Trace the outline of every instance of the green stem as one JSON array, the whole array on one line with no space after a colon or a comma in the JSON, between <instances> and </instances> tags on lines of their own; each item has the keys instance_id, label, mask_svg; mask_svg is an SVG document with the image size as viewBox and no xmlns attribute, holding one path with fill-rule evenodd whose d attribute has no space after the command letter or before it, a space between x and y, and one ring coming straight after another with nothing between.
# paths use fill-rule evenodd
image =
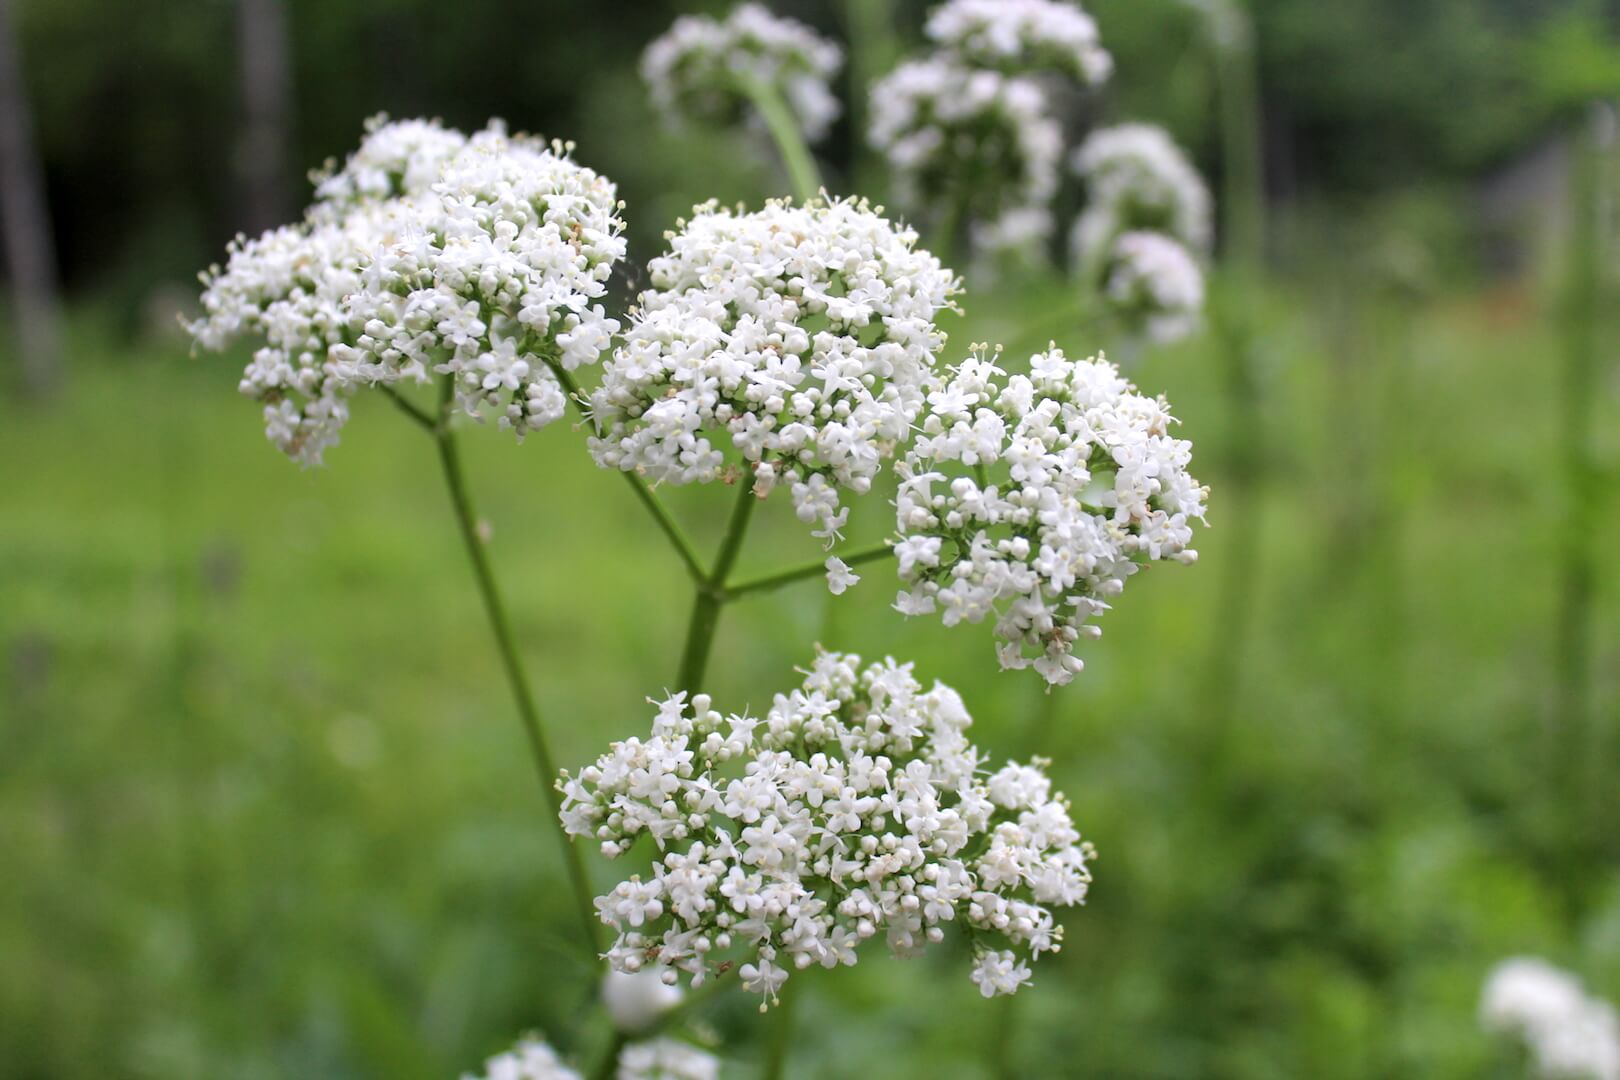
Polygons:
<instances>
[{"instance_id":1,"label":"green stem","mask_svg":"<svg viewBox=\"0 0 1620 1080\"><path fill-rule=\"evenodd\" d=\"M724 587L724 599L729 601L748 594L769 591L823 574L826 569L824 560L805 563L795 567ZM834 553L851 567L891 556L894 548L887 542L848 553Z\"/></svg>"},{"instance_id":2,"label":"green stem","mask_svg":"<svg viewBox=\"0 0 1620 1080\"><path fill-rule=\"evenodd\" d=\"M764 1080L780 1080L784 1077L791 1046L794 1023L794 1002L802 989L791 979L779 995L776 1009L772 1012L772 1020L763 1076Z\"/></svg>"},{"instance_id":3,"label":"green stem","mask_svg":"<svg viewBox=\"0 0 1620 1080\"><path fill-rule=\"evenodd\" d=\"M640 473L619 470L637 498L652 516L681 559L689 575L694 581L701 582L705 576L702 562L689 538ZM571 373L557 364L550 364L551 368L565 391L565 395L586 422L591 424L594 432L600 433L585 407L584 399Z\"/></svg>"},{"instance_id":4,"label":"green stem","mask_svg":"<svg viewBox=\"0 0 1620 1080\"><path fill-rule=\"evenodd\" d=\"M678 689L695 693L705 674L709 654L718 626L719 613L726 599L725 583L739 553L755 504L760 500L754 493L748 475L738 479L739 491L713 570L698 583L677 679Z\"/></svg>"},{"instance_id":5,"label":"green stem","mask_svg":"<svg viewBox=\"0 0 1620 1080\"><path fill-rule=\"evenodd\" d=\"M1559 425L1565 482L1566 524L1562 531L1561 591L1556 638L1557 661L1556 700L1551 741L1556 748L1555 782L1569 797L1572 825L1569 882L1572 908L1578 908L1580 869L1586 863L1588 770L1591 648L1591 598L1595 574L1591 538L1597 530L1597 493L1603 489L1590 450L1599 360L1598 325L1603 264L1603 148L1596 130L1587 131L1577 145L1571 196L1570 258L1563 325L1565 359L1559 406Z\"/></svg>"},{"instance_id":6,"label":"green stem","mask_svg":"<svg viewBox=\"0 0 1620 1080\"><path fill-rule=\"evenodd\" d=\"M750 72L738 76L739 88L758 110L777 148L798 198L802 202L809 202L819 194L823 186L817 166L805 142L796 120L786 102L773 85Z\"/></svg>"},{"instance_id":7,"label":"green stem","mask_svg":"<svg viewBox=\"0 0 1620 1080\"><path fill-rule=\"evenodd\" d=\"M419 426L434 433L437 429L437 424L433 417L406 398L390 385L380 384L379 388L390 401L409 418Z\"/></svg>"},{"instance_id":8,"label":"green stem","mask_svg":"<svg viewBox=\"0 0 1620 1080\"><path fill-rule=\"evenodd\" d=\"M593 1080L614 1080L617 1074L620 1056L630 1040L627 1034L616 1029L612 1033L610 1042L602 1058L591 1074Z\"/></svg>"},{"instance_id":9,"label":"green stem","mask_svg":"<svg viewBox=\"0 0 1620 1080\"><path fill-rule=\"evenodd\" d=\"M440 418L434 429L440 460L460 530L501 660L520 716L547 801L551 826L556 831L584 931L583 944L595 954L601 950L601 925L596 917L592 892L578 848L569 840L560 820L560 798L555 785L559 774L548 746L534 696L519 660L502 598L488 559L476 514L467 486L456 439L450 423L453 406L454 375L445 376L440 404Z\"/></svg>"}]
</instances>

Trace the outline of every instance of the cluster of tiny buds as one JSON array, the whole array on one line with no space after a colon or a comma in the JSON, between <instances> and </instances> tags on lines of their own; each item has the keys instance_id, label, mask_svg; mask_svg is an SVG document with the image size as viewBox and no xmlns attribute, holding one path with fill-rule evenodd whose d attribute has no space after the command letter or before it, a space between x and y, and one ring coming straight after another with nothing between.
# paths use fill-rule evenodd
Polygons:
<instances>
[{"instance_id":1,"label":"cluster of tiny buds","mask_svg":"<svg viewBox=\"0 0 1620 1080\"><path fill-rule=\"evenodd\" d=\"M757 3L743 3L722 20L698 15L682 16L645 50L640 67L656 107L673 126L689 119L722 124L733 121L746 110L747 90L738 80L755 79L782 96L808 140L821 139L841 111L829 84L842 65L842 49L798 21L776 16Z\"/></svg>"},{"instance_id":2,"label":"cluster of tiny buds","mask_svg":"<svg viewBox=\"0 0 1620 1080\"><path fill-rule=\"evenodd\" d=\"M241 337L261 342L243 374L241 392L263 401L267 434L283 451L306 464L318 463L348 418L347 398L358 388L447 379L456 406L476 417L491 416L521 436L560 417L565 403L557 372L595 362L619 327L599 304L614 266L624 255L620 203L612 183L567 158L573 144L509 134L498 120L470 137L431 121L390 122L377 117L344 167L316 173L316 200L303 222L232 244L228 265L204 275L203 316L187 326L199 346L220 350Z\"/></svg>"},{"instance_id":3,"label":"cluster of tiny buds","mask_svg":"<svg viewBox=\"0 0 1620 1080\"><path fill-rule=\"evenodd\" d=\"M849 517L841 493L865 494L884 462L907 437L935 376L935 361L946 340L935 319L953 307L959 280L917 244L916 232L895 225L864 200L820 198L804 205L777 199L752 213L707 202L667 235L670 251L650 263L651 288L644 291L589 403L598 430L589 447L600 466L645 474L652 482L703 483L746 475L758 497L787 486L797 515L831 548Z\"/></svg>"},{"instance_id":4,"label":"cluster of tiny buds","mask_svg":"<svg viewBox=\"0 0 1620 1080\"><path fill-rule=\"evenodd\" d=\"M898 469L901 480L896 499L898 572L904 587L894 606L907 616L939 613L947 626L994 616L1000 663L1006 668L1032 667L1050 684L1065 684L1084 667L1073 646L1098 631L1086 622L1103 611L1139 568L1158 559L1193 562L1191 523L1203 519L1205 490L1188 474L1192 444L1171 437L1168 402L1142 396L1103 357L1074 361L1054 345L1030 359L1028 374L1008 374L982 345L931 395L920 431Z\"/></svg>"},{"instance_id":5,"label":"cluster of tiny buds","mask_svg":"<svg viewBox=\"0 0 1620 1080\"><path fill-rule=\"evenodd\" d=\"M1060 947L1062 935L1050 908L1084 902L1093 852L1071 824L1067 802L1051 789L1043 760L984 773L983 757L965 736L971 721L957 693L939 683L926 692L906 666L890 660L865 666L852 654L822 653L798 687L777 697L764 718L718 713L707 695L677 694L658 704L650 738L617 742L596 763L561 781L563 826L571 836L595 841L607 858L621 858L644 836L660 850L648 876L634 874L596 900L600 918L618 934L606 958L616 971L657 970L667 982L683 971L696 983L736 968L744 986L772 1002L792 969L854 965L861 943L880 936L894 955L913 955L944 938L945 924L955 922L972 938L975 958L972 980L987 995L1012 993L1031 977L1029 962Z\"/></svg>"}]
</instances>

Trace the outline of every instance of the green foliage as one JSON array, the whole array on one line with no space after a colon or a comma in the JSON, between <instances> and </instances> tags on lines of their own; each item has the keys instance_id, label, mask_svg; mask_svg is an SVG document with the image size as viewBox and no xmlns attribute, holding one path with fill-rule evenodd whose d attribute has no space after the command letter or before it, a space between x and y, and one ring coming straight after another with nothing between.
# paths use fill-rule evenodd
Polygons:
<instances>
[{"instance_id":1,"label":"green foliage","mask_svg":"<svg viewBox=\"0 0 1620 1080\"><path fill-rule=\"evenodd\" d=\"M1359 270L1264 306L1262 381L1271 455L1262 492L1261 583L1232 717L1213 724L1203 692L1223 613L1212 608L1232 531L1219 493L1240 432L1226 428L1207 344L1150 356L1136 377L1171 396L1215 496L1199 565L1146 574L1112 614L1077 683L1046 697L1034 680L996 672L988 631L899 618L886 564L836 602L814 581L728 609L710 669L719 702L760 709L811 642L904 657L964 690L980 744L1000 756L1048 755L1100 857L1093 900L1014 1006L978 999L957 952L902 963L874 954L855 969L805 978L793 1074L985 1077L1001 1062L1024 1075L1275 1077L1476 1076L1497 1058L1473 1019L1480 979L1500 956L1527 950L1574 964L1600 993L1620 997L1620 849L1565 874L1566 793L1543 779L1554 570L1540 523L1557 519L1559 490L1546 480L1555 393L1537 372L1549 335L1497 306L1447 299L1416 318L1405 294L1369 298ZM265 445L228 360L179 361L182 345L118 354L81 318L79 380L55 412L0 412L0 456L21 464L1 493L0 849L0 1076L450 1077L531 1027L578 1051L602 1035L584 1020L573 916L518 729L424 437L379 398L365 396L328 468L301 473ZM681 572L624 486L599 473L562 423L513 448L501 433L469 430L465 448L523 652L555 730L558 759L577 765L649 721L644 699L673 680L686 596ZM1062 338L1059 283L1034 280L974 296L953 341ZM817 554L783 504L763 506L740 573L764 572ZM735 993L705 1012L739 1070L759 1060L769 1026ZM1620 659L1620 564L1603 557L1595 601L1598 666ZM664 492L707 545L714 542L729 490ZM852 544L880 538L882 506L867 502ZM1606 761L1617 749L1611 686L1604 701ZM1620 526L1613 498L1599 507L1600 536Z\"/></svg>"}]
</instances>

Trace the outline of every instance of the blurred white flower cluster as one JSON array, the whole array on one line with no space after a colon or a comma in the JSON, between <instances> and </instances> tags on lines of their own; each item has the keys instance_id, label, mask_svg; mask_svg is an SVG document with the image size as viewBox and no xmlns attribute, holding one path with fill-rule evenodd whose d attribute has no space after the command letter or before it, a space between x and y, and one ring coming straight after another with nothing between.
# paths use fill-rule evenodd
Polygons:
<instances>
[{"instance_id":1,"label":"blurred white flower cluster","mask_svg":"<svg viewBox=\"0 0 1620 1080\"><path fill-rule=\"evenodd\" d=\"M1186 247L1162 233L1135 231L1122 234L1113 243L1103 294L1112 311L1118 314L1127 328L1157 343L1171 343L1187 336L1198 326L1206 295L1203 272Z\"/></svg>"},{"instance_id":2,"label":"blurred white flower cluster","mask_svg":"<svg viewBox=\"0 0 1620 1080\"><path fill-rule=\"evenodd\" d=\"M1042 89L1033 79L990 69L974 69L944 55L905 62L873 86L869 139L886 156L892 171L898 199L906 206L940 216L948 229L964 218L991 223L986 237L998 238L1011 227L1000 223L1012 216L1022 236L1048 236L1052 227L1048 204L1057 190L1063 143L1061 127L1048 113Z\"/></svg>"},{"instance_id":3,"label":"blurred white flower cluster","mask_svg":"<svg viewBox=\"0 0 1620 1080\"><path fill-rule=\"evenodd\" d=\"M645 835L660 849L647 880L636 874L596 900L601 918L619 934L607 960L618 971L658 970L670 982L683 970L697 983L740 962L743 986L771 1001L795 967L853 965L860 943L881 935L894 955L913 955L943 938L945 923L958 922L972 939L976 958L973 979L985 995L1012 993L1031 976L1028 961L1059 947L1062 934L1048 907L1081 904L1087 895L1090 855L1038 761L984 774L983 757L965 735L971 720L956 692L940 684L925 692L907 666L888 661L865 667L856 655L822 653L798 688L777 696L765 717L721 716L707 696L678 694L659 705L650 738L622 741L576 777L564 777L563 824L571 836L597 841L608 858L619 857Z\"/></svg>"},{"instance_id":4,"label":"blurred white flower cluster","mask_svg":"<svg viewBox=\"0 0 1620 1080\"><path fill-rule=\"evenodd\" d=\"M1484 988L1480 1009L1481 1021L1487 1029L1519 1038L1526 1044L1539 1076L1561 1080L1620 1080L1620 1021L1612 1004L1587 995L1578 978L1537 958L1519 957L1501 962L1491 973Z\"/></svg>"},{"instance_id":5,"label":"blurred white flower cluster","mask_svg":"<svg viewBox=\"0 0 1620 1080\"><path fill-rule=\"evenodd\" d=\"M1108 79L1113 62L1100 43L1095 21L1076 5L1059 0L949 0L930 15L926 31L936 50L926 57L904 63L871 87L870 142L888 159L900 200L912 210L930 215L947 231L971 223L974 243L983 250L1038 250L1052 233L1050 205L1059 185L1064 136L1041 76L1066 76L1078 85L1095 86Z\"/></svg>"},{"instance_id":6,"label":"blurred white flower cluster","mask_svg":"<svg viewBox=\"0 0 1620 1080\"><path fill-rule=\"evenodd\" d=\"M936 376L934 365L946 338L934 320L953 305L958 282L933 256L916 247L916 233L896 227L863 201L833 201L800 206L775 200L758 212L741 213L706 203L669 235L670 251L649 265L652 287L645 291L590 403L601 434L589 444L599 464L678 484L734 478L740 463L744 481L762 498L778 485L788 485L797 513L830 547L848 517L840 492L866 493L881 465L905 440Z\"/></svg>"},{"instance_id":7,"label":"blurred white flower cluster","mask_svg":"<svg viewBox=\"0 0 1620 1080\"><path fill-rule=\"evenodd\" d=\"M1018 74L1049 70L1063 74L1087 86L1103 83L1113 71L1112 56L1101 46L1096 20L1075 5L1051 0L950 0L932 12L925 27L929 39L970 66L996 69Z\"/></svg>"},{"instance_id":8,"label":"blurred white flower cluster","mask_svg":"<svg viewBox=\"0 0 1620 1080\"><path fill-rule=\"evenodd\" d=\"M472 415L492 415L520 436L560 417L565 402L551 364L570 369L597 359L618 327L597 302L624 247L614 185L568 158L569 146L508 134L498 122L469 138L431 122L386 123L379 117L345 167L317 177L317 199L303 223L232 243L227 265L204 274L203 316L187 327L199 346L218 350L243 337L261 340L244 373L241 391L263 402L267 434L287 454L305 463L318 463L348 418L347 397L359 388L454 375L456 404Z\"/></svg>"},{"instance_id":9,"label":"blurred white flower cluster","mask_svg":"<svg viewBox=\"0 0 1620 1080\"><path fill-rule=\"evenodd\" d=\"M1164 559L1192 562L1192 521L1203 519L1205 490L1188 474L1192 444L1171 437L1168 402L1142 396L1103 360L1073 361L1055 346L1030 360L1030 375L1008 375L982 353L964 362L945 386L931 394L921 433L898 470L902 480L896 502L898 572L905 586L895 606L906 615L939 613L947 626L994 617L1003 669L1033 668L1051 684L1066 684L1084 666L1073 650L1080 636L1097 634L1086 622L1103 611L1143 563Z\"/></svg>"},{"instance_id":10,"label":"blurred white flower cluster","mask_svg":"<svg viewBox=\"0 0 1620 1080\"><path fill-rule=\"evenodd\" d=\"M1123 317L1126 328L1161 344L1178 340L1197 328L1206 293L1198 257L1208 253L1212 240L1212 201L1205 183L1188 158L1163 129L1148 124L1132 123L1098 130L1089 135L1072 158L1073 169L1086 183L1088 201L1072 232L1072 245L1083 278L1100 284L1109 308Z\"/></svg>"},{"instance_id":11,"label":"blurred white flower cluster","mask_svg":"<svg viewBox=\"0 0 1620 1080\"><path fill-rule=\"evenodd\" d=\"M672 1038L662 1037L627 1045L620 1054L615 1077L619 1080L718 1080L719 1062L715 1056L699 1048ZM463 1080L584 1080L580 1072L564 1063L546 1042L531 1037L521 1041L511 1050L488 1060L481 1076L464 1075Z\"/></svg>"},{"instance_id":12,"label":"blurred white flower cluster","mask_svg":"<svg viewBox=\"0 0 1620 1080\"><path fill-rule=\"evenodd\" d=\"M672 125L687 120L728 124L748 113L745 93L738 80L755 78L779 91L793 112L807 140L821 139L841 112L829 85L842 63L842 49L798 21L775 16L757 3L744 3L722 20L692 15L679 17L667 32L655 40L642 55L641 72L658 109Z\"/></svg>"}]
</instances>

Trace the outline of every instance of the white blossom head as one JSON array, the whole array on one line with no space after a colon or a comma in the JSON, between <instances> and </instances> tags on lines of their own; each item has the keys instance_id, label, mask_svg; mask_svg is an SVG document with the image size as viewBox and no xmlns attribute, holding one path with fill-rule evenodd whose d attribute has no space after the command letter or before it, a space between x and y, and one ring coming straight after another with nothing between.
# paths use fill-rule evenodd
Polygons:
<instances>
[{"instance_id":1,"label":"white blossom head","mask_svg":"<svg viewBox=\"0 0 1620 1080\"><path fill-rule=\"evenodd\" d=\"M462 1080L584 1080L579 1072L565 1064L548 1043L535 1037L528 1037L521 1040L513 1049L489 1059L481 1075L464 1074Z\"/></svg>"},{"instance_id":2,"label":"white blossom head","mask_svg":"<svg viewBox=\"0 0 1620 1080\"><path fill-rule=\"evenodd\" d=\"M1103 298L1108 310L1120 319L1125 330L1161 345L1184 339L1198 327L1206 296L1203 271L1187 249L1174 239L1160 233L1137 231L1125 233L1115 241L1106 270Z\"/></svg>"},{"instance_id":3,"label":"white blossom head","mask_svg":"<svg viewBox=\"0 0 1620 1080\"><path fill-rule=\"evenodd\" d=\"M630 1044L621 1052L616 1080L718 1080L720 1073L720 1061L716 1056L694 1045L673 1038L662 1037L648 1041Z\"/></svg>"},{"instance_id":4,"label":"white blossom head","mask_svg":"<svg viewBox=\"0 0 1620 1080\"><path fill-rule=\"evenodd\" d=\"M391 121L384 113L368 118L361 143L340 167L333 160L309 175L315 186L315 202L310 216L332 221L360 204L427 192L438 181L443 165L466 145L467 137L461 132L444 126L438 119Z\"/></svg>"},{"instance_id":5,"label":"white blossom head","mask_svg":"<svg viewBox=\"0 0 1620 1080\"><path fill-rule=\"evenodd\" d=\"M1087 621L1104 611L1140 566L1161 559L1192 562L1192 521L1203 519L1205 491L1187 472L1192 445L1171 437L1168 402L1142 396L1102 358L1075 362L1054 346L1030 360L1030 374L1009 375L981 352L964 361L945 386L931 394L921 433L898 469L901 479L896 501L898 574L905 586L894 605L905 615L939 614L947 626L993 617L1003 669L1033 668L1050 684L1066 684L1084 666L1073 651L1080 637L1098 633Z\"/></svg>"},{"instance_id":6,"label":"white blossom head","mask_svg":"<svg viewBox=\"0 0 1620 1080\"><path fill-rule=\"evenodd\" d=\"M996 221L1011 211L1046 207L1057 190L1063 141L1060 125L1051 117L1041 87L1030 78L970 67L940 56L906 62L872 86L869 140L888 159L900 201L914 211L948 221L953 214L969 221Z\"/></svg>"},{"instance_id":7,"label":"white blossom head","mask_svg":"<svg viewBox=\"0 0 1620 1080\"><path fill-rule=\"evenodd\" d=\"M1564 1080L1620 1080L1620 1021L1612 1004L1589 996L1576 977L1537 958L1519 957L1503 961L1491 972L1483 991L1480 1008L1481 1023L1488 1029L1524 1041L1539 1076Z\"/></svg>"},{"instance_id":8,"label":"white blossom head","mask_svg":"<svg viewBox=\"0 0 1620 1080\"><path fill-rule=\"evenodd\" d=\"M666 981L655 971L646 970L636 973L610 971L601 983L602 1002L614 1024L620 1031L632 1034L646 1029L682 1001L683 992L673 979Z\"/></svg>"},{"instance_id":9,"label":"white blossom head","mask_svg":"<svg viewBox=\"0 0 1620 1080\"><path fill-rule=\"evenodd\" d=\"M1212 200L1205 182L1193 164L1164 129L1149 124L1131 123L1092 131L1071 158L1074 171L1085 180L1088 200L1086 209L1076 221L1072 242L1079 258L1092 261L1103 258L1120 232L1153 231L1168 235L1199 254L1208 254L1213 235Z\"/></svg>"},{"instance_id":10,"label":"white blossom head","mask_svg":"<svg viewBox=\"0 0 1620 1080\"><path fill-rule=\"evenodd\" d=\"M968 741L969 716L957 692L939 683L926 692L907 666L889 660L863 667L858 656L825 652L817 657L800 686L776 697L764 718L719 713L707 695L678 694L659 704L650 735L617 743L594 764L563 780L563 823L569 835L598 843L608 858L622 857L641 837L650 837L659 852L646 874L635 874L596 900L601 919L618 934L606 957L614 970L673 970L690 974L694 984L738 964L743 987L771 1001L793 970L855 964L862 943L880 937L896 956L916 955L955 922L971 937L977 960L972 979L986 995L1011 993L1030 977L1029 962L1058 948L1063 934L1050 909L1083 903L1089 883L1090 844L1083 844L1040 761L984 772L984 756Z\"/></svg>"},{"instance_id":11,"label":"white blossom head","mask_svg":"<svg viewBox=\"0 0 1620 1080\"><path fill-rule=\"evenodd\" d=\"M658 109L672 125L688 120L725 124L733 123L747 112L747 98L738 80L756 78L782 94L808 140L820 140L840 113L839 104L829 85L842 63L842 49L798 21L776 16L757 3L744 3L720 21L706 16L682 16L642 54L641 72Z\"/></svg>"},{"instance_id":12,"label":"white blossom head","mask_svg":"<svg viewBox=\"0 0 1620 1080\"><path fill-rule=\"evenodd\" d=\"M204 274L203 316L187 327L199 346L218 350L242 338L259 342L240 384L242 392L263 402L268 436L285 452L304 463L318 463L348 417L347 399L357 388L452 376L457 404L470 414L494 416L520 435L560 417L565 403L552 364L571 369L596 360L618 327L596 302L624 248L614 185L568 158L568 146L507 134L497 122L469 139L431 123L372 123L362 147L346 165L319 181L318 199L303 223L232 243L227 265Z\"/></svg>"},{"instance_id":13,"label":"white blossom head","mask_svg":"<svg viewBox=\"0 0 1620 1080\"><path fill-rule=\"evenodd\" d=\"M1113 71L1112 57L1101 45L1096 21L1076 5L1058 0L950 0L932 12L925 27L928 37L943 49L955 54L968 66L988 68L1014 74L1048 71L1064 74L1084 85L1100 85Z\"/></svg>"},{"instance_id":14,"label":"white blossom head","mask_svg":"<svg viewBox=\"0 0 1620 1080\"><path fill-rule=\"evenodd\" d=\"M946 340L935 319L953 306L958 281L934 256L916 247L916 233L896 226L863 201L822 199L803 206L777 200L750 214L706 203L669 235L670 251L650 263L650 282L590 404L601 435L591 440L591 451L601 466L641 472L655 482L683 484L734 478L738 471L762 498L778 485L788 485L798 515L831 545L847 517L841 492L866 493L881 465L903 444L936 376L935 361Z\"/></svg>"}]
</instances>

